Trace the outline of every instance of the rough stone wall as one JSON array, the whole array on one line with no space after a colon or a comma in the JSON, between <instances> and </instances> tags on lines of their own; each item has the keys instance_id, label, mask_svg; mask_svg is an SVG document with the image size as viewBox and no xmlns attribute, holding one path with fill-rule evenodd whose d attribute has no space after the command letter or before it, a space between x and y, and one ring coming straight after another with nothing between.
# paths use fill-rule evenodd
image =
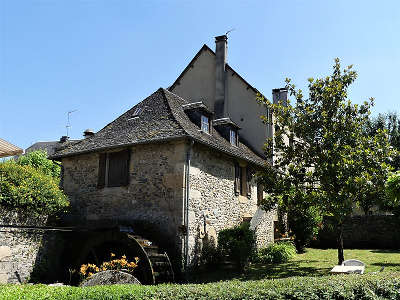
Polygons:
<instances>
[{"instance_id":1,"label":"rough stone wall","mask_svg":"<svg viewBox=\"0 0 400 300\"><path fill-rule=\"evenodd\" d=\"M273 232L273 220L276 212L266 212L257 207L257 192L254 180L251 185L251 199L243 196L235 196L234 189L234 159L211 150L201 145L195 144L193 148L190 171L189 214L189 252L190 260L189 264L195 265L200 254L201 240L205 233L215 238L220 230L228 228L242 223L244 218L251 219L251 223L252 229L256 231L257 246L262 247L274 241Z\"/></svg>"},{"instance_id":2,"label":"rough stone wall","mask_svg":"<svg viewBox=\"0 0 400 300\"><path fill-rule=\"evenodd\" d=\"M185 143L177 142L137 145L131 148L129 172L130 179L128 186L120 187L111 187L97 188L99 159L99 153L86 154L64 159L62 161L64 168L64 190L71 200L71 205L82 222L104 224L108 219L118 223L136 221L142 221L152 225L158 231L160 239L174 246L178 253L182 250L182 237L179 232L179 228L182 224L183 186L183 180L185 157Z\"/></svg>"},{"instance_id":3,"label":"rough stone wall","mask_svg":"<svg viewBox=\"0 0 400 300\"><path fill-rule=\"evenodd\" d=\"M52 271L56 271L59 262L57 250L62 249L55 246L60 244L60 236L55 232L49 233L42 230L24 229L24 228L0 226L0 284L7 283L24 283L32 279L50 280L55 275ZM25 214L0 208L0 224L4 225L25 226L46 226L46 217L33 217L29 214Z\"/></svg>"},{"instance_id":4,"label":"rough stone wall","mask_svg":"<svg viewBox=\"0 0 400 300\"><path fill-rule=\"evenodd\" d=\"M379 216L354 216L348 219L344 224L344 232L343 236L345 248L365 248L369 249L373 248L382 249L386 248L397 249L400 247L400 221L394 215L383 215ZM332 228L326 224L333 223L331 219L325 217L323 229L319 232L317 241L313 243L314 246L325 247L336 247L336 234Z\"/></svg>"}]
</instances>

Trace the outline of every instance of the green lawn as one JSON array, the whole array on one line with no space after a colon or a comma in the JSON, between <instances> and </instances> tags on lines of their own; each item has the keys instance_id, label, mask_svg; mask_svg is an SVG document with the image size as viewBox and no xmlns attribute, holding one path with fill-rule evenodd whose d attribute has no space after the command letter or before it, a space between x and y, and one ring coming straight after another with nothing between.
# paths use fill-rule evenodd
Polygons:
<instances>
[{"instance_id":1,"label":"green lawn","mask_svg":"<svg viewBox=\"0 0 400 300\"><path fill-rule=\"evenodd\" d=\"M189 280L193 282L209 282L234 279L245 280L273 279L278 278L285 278L295 276L319 276L328 275L333 266L337 264L337 249L320 249L308 248L305 254L299 254L293 259L286 263L274 265L269 265L253 264L243 273L238 273L237 271L220 268L212 271L199 271ZM375 272L380 270L382 266L385 266L384 272L400 272L400 250L368 250L350 249L344 251L344 255L345 259L357 259L363 261L366 265L365 273Z\"/></svg>"}]
</instances>

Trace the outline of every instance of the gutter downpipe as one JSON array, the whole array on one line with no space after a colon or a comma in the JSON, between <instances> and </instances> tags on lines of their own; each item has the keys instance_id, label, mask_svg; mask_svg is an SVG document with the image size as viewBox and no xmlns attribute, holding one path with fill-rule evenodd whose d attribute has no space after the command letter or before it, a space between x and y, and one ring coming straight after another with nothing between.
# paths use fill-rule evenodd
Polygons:
<instances>
[{"instance_id":1,"label":"gutter downpipe","mask_svg":"<svg viewBox=\"0 0 400 300\"><path fill-rule=\"evenodd\" d=\"M185 237L184 248L184 260L185 258L184 266L185 276L187 273L187 271L189 259L189 225L189 203L190 175L190 171L191 157L192 149L194 144L194 140L190 139L189 147L187 152L186 159L185 181L185 193L184 214L184 223L186 231Z\"/></svg>"}]
</instances>

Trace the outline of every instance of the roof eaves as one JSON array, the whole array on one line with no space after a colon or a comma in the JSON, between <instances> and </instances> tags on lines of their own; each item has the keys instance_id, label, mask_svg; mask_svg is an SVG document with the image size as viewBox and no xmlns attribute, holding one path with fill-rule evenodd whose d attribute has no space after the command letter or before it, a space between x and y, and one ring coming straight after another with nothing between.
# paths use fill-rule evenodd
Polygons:
<instances>
[{"instance_id":1,"label":"roof eaves","mask_svg":"<svg viewBox=\"0 0 400 300\"><path fill-rule=\"evenodd\" d=\"M49 159L56 160L62 158L75 156L90 153L99 152L112 149L124 147L129 147L131 146L144 144L151 143L167 142L176 140L183 139L190 137L189 135L178 135L180 136L175 136L164 138L151 139L134 142L131 143L117 144L116 145L100 147L95 149L89 149L65 154L57 155L56 154L49 156Z\"/></svg>"}]
</instances>

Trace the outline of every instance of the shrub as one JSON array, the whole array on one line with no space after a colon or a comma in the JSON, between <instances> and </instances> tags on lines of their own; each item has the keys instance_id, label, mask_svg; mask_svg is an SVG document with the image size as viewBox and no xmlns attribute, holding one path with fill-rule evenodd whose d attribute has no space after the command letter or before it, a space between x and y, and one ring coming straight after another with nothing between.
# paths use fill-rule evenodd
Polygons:
<instances>
[{"instance_id":1,"label":"shrub","mask_svg":"<svg viewBox=\"0 0 400 300\"><path fill-rule=\"evenodd\" d=\"M201 264L207 265L212 267L218 265L218 264L221 260L221 254L217 246L215 241L213 237L208 237L208 235L205 235L207 236L203 239L203 243L201 251Z\"/></svg>"},{"instance_id":2,"label":"shrub","mask_svg":"<svg viewBox=\"0 0 400 300\"><path fill-rule=\"evenodd\" d=\"M263 248L258 251L256 261L264 263L283 263L288 261L293 258L296 254L296 248L292 242L280 242L271 244L265 248Z\"/></svg>"},{"instance_id":3,"label":"shrub","mask_svg":"<svg viewBox=\"0 0 400 300\"><path fill-rule=\"evenodd\" d=\"M290 207L288 213L288 225L294 238L294 242L296 249L298 253L303 253L305 248L311 241L311 240L317 236L319 228L322 221L322 216L318 212L316 208L312 207L303 208L301 207Z\"/></svg>"},{"instance_id":4,"label":"shrub","mask_svg":"<svg viewBox=\"0 0 400 300\"><path fill-rule=\"evenodd\" d=\"M226 255L233 261L238 264L238 265L242 270L248 262L250 257L254 254L255 250L255 239L254 232L249 228L251 224L247 223L243 223L242 225L220 231L218 235L218 248L221 254L222 255Z\"/></svg>"},{"instance_id":5,"label":"shrub","mask_svg":"<svg viewBox=\"0 0 400 300\"><path fill-rule=\"evenodd\" d=\"M57 164L51 160L47 159L47 154L45 151L39 150L38 151L34 151L19 157L16 162L20 165L26 165L31 166L38 170L39 170L46 175L48 175L58 179L60 175L61 167Z\"/></svg>"},{"instance_id":6,"label":"shrub","mask_svg":"<svg viewBox=\"0 0 400 300\"><path fill-rule=\"evenodd\" d=\"M28 165L20 165L11 160L0 164L0 205L6 208L30 212L39 215L51 215L66 209L69 204L65 195L59 188L55 179Z\"/></svg>"},{"instance_id":7,"label":"shrub","mask_svg":"<svg viewBox=\"0 0 400 300\"><path fill-rule=\"evenodd\" d=\"M292 299L339 299L343 300L364 299L400 299L400 273L383 273L378 275L371 275L367 274L360 276L345 275L341 276L309 277L295 277L272 280L246 281L235 280L205 284L178 284L144 285L117 285L86 287L85 288L66 286L58 287L43 285L3 285L0 289L0 299L50 299L54 300L75 299L106 299L110 300L125 299L138 299L142 300L153 299L208 299L212 300L245 299L259 300Z\"/></svg>"}]
</instances>

